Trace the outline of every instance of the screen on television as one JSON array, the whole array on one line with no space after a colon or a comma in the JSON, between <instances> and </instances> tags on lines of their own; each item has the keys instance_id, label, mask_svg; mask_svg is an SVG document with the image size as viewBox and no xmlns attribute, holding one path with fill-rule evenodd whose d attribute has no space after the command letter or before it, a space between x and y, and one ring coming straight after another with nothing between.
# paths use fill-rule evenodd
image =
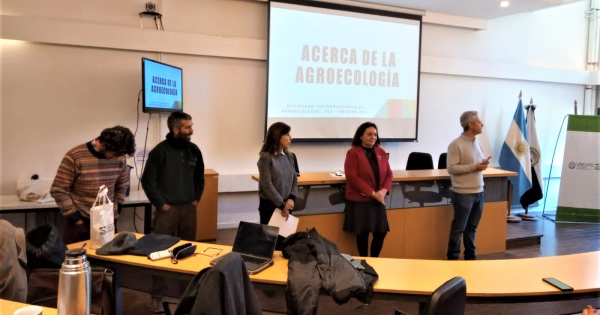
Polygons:
<instances>
[{"instance_id":1,"label":"screen on television","mask_svg":"<svg viewBox=\"0 0 600 315\"><path fill-rule=\"evenodd\" d=\"M182 69L174 66L169 65L142 57L143 112L147 113L160 112L164 112L183 111L182 81Z\"/></svg>"}]
</instances>

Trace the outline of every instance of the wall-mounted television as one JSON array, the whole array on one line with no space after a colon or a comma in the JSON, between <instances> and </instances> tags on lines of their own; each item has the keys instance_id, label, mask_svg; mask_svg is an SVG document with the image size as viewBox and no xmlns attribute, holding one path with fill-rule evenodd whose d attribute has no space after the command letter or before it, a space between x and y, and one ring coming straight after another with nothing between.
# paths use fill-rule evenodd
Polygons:
<instances>
[{"instance_id":1,"label":"wall-mounted television","mask_svg":"<svg viewBox=\"0 0 600 315\"><path fill-rule=\"evenodd\" d=\"M183 111L182 69L181 68L166 64L146 58L142 58L142 75L143 113L153 113Z\"/></svg>"}]
</instances>

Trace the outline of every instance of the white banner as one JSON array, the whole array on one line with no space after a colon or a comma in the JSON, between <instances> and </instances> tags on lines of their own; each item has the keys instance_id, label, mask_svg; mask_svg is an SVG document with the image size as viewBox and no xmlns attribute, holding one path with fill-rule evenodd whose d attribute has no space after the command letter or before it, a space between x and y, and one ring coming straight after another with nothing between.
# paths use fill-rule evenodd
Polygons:
<instances>
[{"instance_id":1,"label":"white banner","mask_svg":"<svg viewBox=\"0 0 600 315\"><path fill-rule=\"evenodd\" d=\"M557 221L588 222L600 222L600 116L577 116L571 115L569 119L561 179L557 212Z\"/></svg>"}]
</instances>

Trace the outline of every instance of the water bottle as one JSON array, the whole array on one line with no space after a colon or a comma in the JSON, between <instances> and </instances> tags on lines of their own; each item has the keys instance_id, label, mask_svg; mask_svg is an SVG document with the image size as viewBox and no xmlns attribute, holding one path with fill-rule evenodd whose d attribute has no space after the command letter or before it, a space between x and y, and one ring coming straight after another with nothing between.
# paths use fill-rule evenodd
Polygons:
<instances>
[{"instance_id":1,"label":"water bottle","mask_svg":"<svg viewBox=\"0 0 600 315\"><path fill-rule=\"evenodd\" d=\"M90 315L91 311L91 269L86 257L86 249L72 249L66 251L66 256L65 261L62 265L59 277L57 310L58 315Z\"/></svg>"}]
</instances>

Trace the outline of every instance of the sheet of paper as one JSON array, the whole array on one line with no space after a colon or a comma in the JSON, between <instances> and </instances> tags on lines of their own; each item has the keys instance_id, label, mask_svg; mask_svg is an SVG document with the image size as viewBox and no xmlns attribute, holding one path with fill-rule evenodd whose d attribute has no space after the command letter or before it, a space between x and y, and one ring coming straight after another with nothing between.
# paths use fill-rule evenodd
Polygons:
<instances>
[{"instance_id":1,"label":"sheet of paper","mask_svg":"<svg viewBox=\"0 0 600 315\"><path fill-rule=\"evenodd\" d=\"M36 202L41 204L53 202L55 201L54 198L50 197L48 197L46 198L37 200Z\"/></svg>"},{"instance_id":2,"label":"sheet of paper","mask_svg":"<svg viewBox=\"0 0 600 315\"><path fill-rule=\"evenodd\" d=\"M274 226L279 227L279 235L286 237L296 232L299 220L298 218L292 215L289 215L287 221L285 217L281 215L282 210L276 208L268 224L270 226Z\"/></svg>"}]
</instances>

